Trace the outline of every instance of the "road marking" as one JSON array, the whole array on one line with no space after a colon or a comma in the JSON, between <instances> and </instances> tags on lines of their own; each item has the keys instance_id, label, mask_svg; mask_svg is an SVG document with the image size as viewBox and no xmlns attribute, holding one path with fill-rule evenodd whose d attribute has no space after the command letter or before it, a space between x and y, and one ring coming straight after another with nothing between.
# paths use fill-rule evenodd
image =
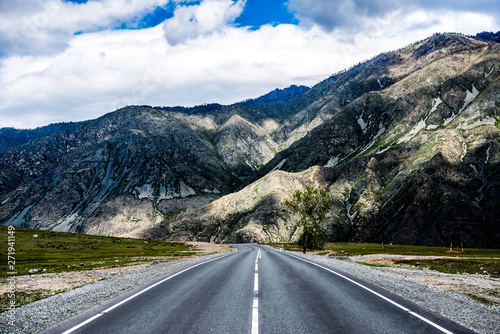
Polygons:
<instances>
[{"instance_id":1,"label":"road marking","mask_svg":"<svg viewBox=\"0 0 500 334\"><path fill-rule=\"evenodd\" d=\"M94 320L107 313L119 306L125 303L147 291L163 283L168 280L198 266L214 261L219 260L235 253L229 253L220 257L202 262L187 268L160 281L140 291L118 303L101 312L81 323L77 325L62 333L63 334L67 334L71 333Z\"/></svg>"},{"instance_id":2,"label":"road marking","mask_svg":"<svg viewBox=\"0 0 500 334\"><path fill-rule=\"evenodd\" d=\"M350 282L355 284L364 289L381 298L414 316L422 320L436 328L444 333L452 334L454 333L442 327L428 319L412 311L396 302L365 286L337 272L329 268L325 267L321 265L305 259L296 256L291 254L285 254L292 257L305 262L309 263L332 273Z\"/></svg>"},{"instance_id":3,"label":"road marking","mask_svg":"<svg viewBox=\"0 0 500 334\"><path fill-rule=\"evenodd\" d=\"M257 297L258 293L258 261L260 257L261 259L261 251L259 248L255 261L254 286L254 293L252 311L252 319L251 334L258 334L259 332L258 311L258 302L259 298Z\"/></svg>"},{"instance_id":4,"label":"road marking","mask_svg":"<svg viewBox=\"0 0 500 334\"><path fill-rule=\"evenodd\" d=\"M88 323L89 323L94 320L103 315L105 313L100 313L90 318L85 321L74 327L69 330L66 331L62 334L70 333L82 327Z\"/></svg>"},{"instance_id":5,"label":"road marking","mask_svg":"<svg viewBox=\"0 0 500 334\"><path fill-rule=\"evenodd\" d=\"M255 261L255 266L254 283L254 295L257 295L258 293L258 261L261 255L261 252L259 248Z\"/></svg>"},{"instance_id":6,"label":"road marking","mask_svg":"<svg viewBox=\"0 0 500 334\"><path fill-rule=\"evenodd\" d=\"M259 332L258 310L258 297L254 297L253 299L252 316L252 321L251 334L258 334Z\"/></svg>"},{"instance_id":7,"label":"road marking","mask_svg":"<svg viewBox=\"0 0 500 334\"><path fill-rule=\"evenodd\" d=\"M258 294L258 274L256 271L254 278L254 293L255 295Z\"/></svg>"}]
</instances>

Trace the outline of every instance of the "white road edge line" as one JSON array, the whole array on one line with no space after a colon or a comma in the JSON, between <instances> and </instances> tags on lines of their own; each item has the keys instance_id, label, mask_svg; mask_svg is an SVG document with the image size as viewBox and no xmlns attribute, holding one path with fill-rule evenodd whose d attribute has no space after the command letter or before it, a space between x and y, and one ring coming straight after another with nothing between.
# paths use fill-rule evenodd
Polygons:
<instances>
[{"instance_id":1,"label":"white road edge line","mask_svg":"<svg viewBox=\"0 0 500 334\"><path fill-rule=\"evenodd\" d=\"M381 298L403 310L416 317L422 320L443 332L443 333L452 334L454 333L442 327L428 319L414 312L394 301L365 286L341 274L336 272L333 270L313 262L296 256L291 254L286 254L288 255L302 261L312 264L316 266L332 273L350 282L355 284L364 289Z\"/></svg>"},{"instance_id":2,"label":"white road edge line","mask_svg":"<svg viewBox=\"0 0 500 334\"><path fill-rule=\"evenodd\" d=\"M112 306L96 315L77 325L69 329L61 334L68 334L73 332L83 326L89 323L112 310L121 305L140 295L145 292L163 283L168 280L198 266L214 261L219 260L228 256L235 253L231 253L233 252L227 254L220 257L202 262L187 268L160 281L140 291L118 303Z\"/></svg>"}]
</instances>

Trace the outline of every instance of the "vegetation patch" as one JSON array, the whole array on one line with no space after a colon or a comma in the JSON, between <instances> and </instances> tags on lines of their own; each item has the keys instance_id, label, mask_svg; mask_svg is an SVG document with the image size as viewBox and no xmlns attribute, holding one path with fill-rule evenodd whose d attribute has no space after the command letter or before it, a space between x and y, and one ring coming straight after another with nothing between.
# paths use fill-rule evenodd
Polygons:
<instances>
[{"instance_id":1,"label":"vegetation patch","mask_svg":"<svg viewBox=\"0 0 500 334\"><path fill-rule=\"evenodd\" d=\"M375 263L371 263L360 261L356 261L356 263L363 265L364 265L372 267L391 267L388 265L381 264Z\"/></svg>"},{"instance_id":2,"label":"vegetation patch","mask_svg":"<svg viewBox=\"0 0 500 334\"><path fill-rule=\"evenodd\" d=\"M496 278L500 278L500 259L447 259L437 259L415 260L399 260L394 262L397 264L405 264L419 267L423 267L445 273L450 273L454 274L458 273L477 274L484 274Z\"/></svg>"},{"instance_id":3,"label":"vegetation patch","mask_svg":"<svg viewBox=\"0 0 500 334\"><path fill-rule=\"evenodd\" d=\"M500 305L499 303L493 301L483 297L472 294L468 294L466 295L473 299L479 302L489 306L495 306Z\"/></svg>"},{"instance_id":4,"label":"vegetation patch","mask_svg":"<svg viewBox=\"0 0 500 334\"><path fill-rule=\"evenodd\" d=\"M406 245L379 244L373 243L353 243L342 242L338 243L325 243L323 255L327 253L330 256L351 256L377 254L402 255L415 256L434 256L445 257L468 258L492 258L487 260L477 260L487 262L500 263L500 249L484 249L464 248L463 252L459 249L455 249L451 251L449 247L418 246ZM282 247L286 250L294 251L301 248L295 243L272 243L271 246L276 247Z\"/></svg>"},{"instance_id":5,"label":"vegetation patch","mask_svg":"<svg viewBox=\"0 0 500 334\"><path fill-rule=\"evenodd\" d=\"M18 275L27 275L31 269L38 269L37 273L49 273L87 270L95 268L102 268L122 266L132 264L148 262L158 259L169 259L197 255L196 250L182 243L153 240L146 240L89 235L35 230L16 228L15 233L15 270ZM0 226L0 255L3 259L7 259L8 247L7 226ZM0 277L7 277L7 260L0 268Z\"/></svg>"},{"instance_id":6,"label":"vegetation patch","mask_svg":"<svg viewBox=\"0 0 500 334\"><path fill-rule=\"evenodd\" d=\"M416 246L408 245L376 244L374 243L325 243L325 249L338 254L330 254L332 255L353 256L358 255L381 254L403 255L414 256L442 256L465 257L483 257L500 258L500 249L479 249L465 248L463 253L460 251L450 253L449 247Z\"/></svg>"},{"instance_id":7,"label":"vegetation patch","mask_svg":"<svg viewBox=\"0 0 500 334\"><path fill-rule=\"evenodd\" d=\"M15 296L15 304L17 308L23 305L55 295L69 290L63 290L55 291L39 289L38 290L28 291L16 291ZM0 312L8 310L10 305L11 300L7 293L0 295Z\"/></svg>"}]
</instances>

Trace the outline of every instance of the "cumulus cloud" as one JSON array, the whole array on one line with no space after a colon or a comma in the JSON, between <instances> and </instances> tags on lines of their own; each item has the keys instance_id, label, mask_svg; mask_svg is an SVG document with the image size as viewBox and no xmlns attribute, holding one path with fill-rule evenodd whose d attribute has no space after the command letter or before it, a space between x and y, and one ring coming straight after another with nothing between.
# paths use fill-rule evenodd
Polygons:
<instances>
[{"instance_id":1,"label":"cumulus cloud","mask_svg":"<svg viewBox=\"0 0 500 334\"><path fill-rule=\"evenodd\" d=\"M76 33L115 28L125 21L140 17L157 6L163 6L170 0L116 0L90 1L80 4L58 0L1 0L0 5L0 55L25 54L49 54L59 52L63 50Z\"/></svg>"},{"instance_id":2,"label":"cumulus cloud","mask_svg":"<svg viewBox=\"0 0 500 334\"><path fill-rule=\"evenodd\" d=\"M301 22L308 25L316 24L329 31L340 28L349 30L352 29L357 29L366 24L367 20L372 19L384 19L384 17L399 7L399 1L395 0L385 1L359 0L342 0L338 1L324 0L289 0L289 8L294 11Z\"/></svg>"},{"instance_id":3,"label":"cumulus cloud","mask_svg":"<svg viewBox=\"0 0 500 334\"><path fill-rule=\"evenodd\" d=\"M156 27L132 30L112 30L120 22L140 17L157 6L166 4L169 0L117 0L89 1L85 4L64 3L59 0L0 0L0 47L4 48L4 56L0 58L0 126L31 127L62 121L92 119L126 105L136 104L189 106L214 102L228 104L264 94L278 87L283 88L292 84L313 85L333 73L384 51L393 50L429 36L438 31L458 31L468 33L499 29L494 15L477 11L455 10L453 6L430 10L424 0L415 2L418 6L410 10L401 6L400 0L393 0L392 7L385 2L353 0L333 1L288 0L302 24L264 25L257 29L237 26L232 23L241 13L247 0L215 0L189 1L171 0L175 10L172 17ZM5 39L5 32L17 32L21 35ZM344 5L337 8L331 4Z\"/></svg>"},{"instance_id":4,"label":"cumulus cloud","mask_svg":"<svg viewBox=\"0 0 500 334\"><path fill-rule=\"evenodd\" d=\"M231 0L206 0L196 5L180 5L175 11L173 17L167 20L164 24L165 37L170 44L178 44L187 40L222 31L242 13L246 0L241 0L234 2Z\"/></svg>"},{"instance_id":5,"label":"cumulus cloud","mask_svg":"<svg viewBox=\"0 0 500 334\"><path fill-rule=\"evenodd\" d=\"M500 7L496 1L484 0L471 1L467 0L445 0L441 1L429 0L418 0L409 2L401 0L375 1L368 0L289 0L289 8L294 11L303 25L317 25L328 31L340 31L347 34L353 34L377 32L379 28L390 27L395 34L402 24L406 26L411 23L404 20L409 17L413 17L416 12L423 13L430 18L416 22L415 28L420 29L432 26L439 22L440 18L434 19L440 14L445 21L450 14L459 15L466 13L471 14L476 14L475 18L487 16L498 25L500 16ZM465 33L475 33L469 31Z\"/></svg>"},{"instance_id":6,"label":"cumulus cloud","mask_svg":"<svg viewBox=\"0 0 500 334\"><path fill-rule=\"evenodd\" d=\"M6 58L0 70L0 123L21 127L30 127L65 120L80 120L94 118L126 105L137 104L162 105L193 105L212 102L231 103L258 96L278 87L285 87L292 84L313 85L333 72L350 64L353 58L342 55L342 49L333 37L317 29L306 29L294 25L264 26L257 30L227 27L224 34L217 33L202 35L186 44L169 45L164 37L164 31L161 25L153 28L138 30L103 31L75 36L65 51L56 55L40 56L18 56ZM367 56L359 54L359 60Z\"/></svg>"}]
</instances>

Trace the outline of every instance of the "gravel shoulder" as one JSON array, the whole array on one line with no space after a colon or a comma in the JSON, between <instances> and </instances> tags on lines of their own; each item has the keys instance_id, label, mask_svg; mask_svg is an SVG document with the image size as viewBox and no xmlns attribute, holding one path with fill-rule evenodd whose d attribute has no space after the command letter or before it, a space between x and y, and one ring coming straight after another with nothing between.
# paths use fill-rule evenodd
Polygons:
<instances>
[{"instance_id":1,"label":"gravel shoulder","mask_svg":"<svg viewBox=\"0 0 500 334\"><path fill-rule=\"evenodd\" d=\"M347 272L361 279L384 288L480 333L500 333L500 307L488 306L467 297L468 294L479 295L480 291L500 291L500 280L481 275L454 275L419 269L391 267L370 267L356 262L390 262L390 258L379 255L342 259L331 257L297 253L293 253L339 270ZM63 288L62 283L75 284L80 287L23 306L16 309L16 329L7 325L6 313L0 313L0 333L36 333L55 324L114 297L129 291L149 281L169 274L184 268L221 255L217 253L188 259L151 264L76 273L44 274L18 278L20 286L25 285L52 287L56 290ZM212 252L217 250L208 245L204 252ZM31 283L22 283L23 278L33 280ZM50 275L59 275L56 279Z\"/></svg>"}]
</instances>

